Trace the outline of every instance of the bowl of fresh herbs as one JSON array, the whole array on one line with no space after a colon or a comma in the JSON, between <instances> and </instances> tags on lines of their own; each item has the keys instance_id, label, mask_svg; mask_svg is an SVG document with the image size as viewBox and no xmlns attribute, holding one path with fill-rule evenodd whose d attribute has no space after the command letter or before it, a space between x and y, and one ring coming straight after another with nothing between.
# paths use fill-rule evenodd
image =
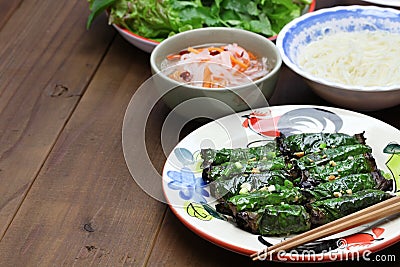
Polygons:
<instances>
[{"instance_id":1,"label":"bowl of fresh herbs","mask_svg":"<svg viewBox=\"0 0 400 267\"><path fill-rule=\"evenodd\" d=\"M130 43L144 51L151 52L159 42L177 33L193 29L208 27L228 27L242 29L260 34L271 40L275 40L280 30L288 23L294 19L306 13L314 11L316 0L259 0L253 1L231 0L195 0L191 1L171 0L158 1L154 0L88 0L91 13L87 21L88 29L95 18L100 14L107 10L109 24L114 26L117 31Z\"/></svg>"}]
</instances>

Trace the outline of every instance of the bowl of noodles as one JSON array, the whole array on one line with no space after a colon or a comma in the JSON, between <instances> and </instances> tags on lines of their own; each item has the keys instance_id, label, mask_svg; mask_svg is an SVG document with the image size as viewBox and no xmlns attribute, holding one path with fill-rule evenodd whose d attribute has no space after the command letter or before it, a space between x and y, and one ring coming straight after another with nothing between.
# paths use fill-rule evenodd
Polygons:
<instances>
[{"instance_id":1,"label":"bowl of noodles","mask_svg":"<svg viewBox=\"0 0 400 267\"><path fill-rule=\"evenodd\" d=\"M155 47L150 57L150 64L153 75L152 80L156 88L164 101L175 113L187 118L205 117L214 119L244 110L268 106L268 102L275 89L282 62L279 52L272 41L258 34L246 30L221 27L195 29L183 32L168 38Z\"/></svg>"},{"instance_id":2,"label":"bowl of noodles","mask_svg":"<svg viewBox=\"0 0 400 267\"><path fill-rule=\"evenodd\" d=\"M400 11L395 9L372 6L353 6L338 6L319 10L296 19L285 26L277 37L276 44L284 63L297 74L303 77L313 91L324 99L339 106L362 111L370 111L383 109L400 105Z\"/></svg>"}]
</instances>

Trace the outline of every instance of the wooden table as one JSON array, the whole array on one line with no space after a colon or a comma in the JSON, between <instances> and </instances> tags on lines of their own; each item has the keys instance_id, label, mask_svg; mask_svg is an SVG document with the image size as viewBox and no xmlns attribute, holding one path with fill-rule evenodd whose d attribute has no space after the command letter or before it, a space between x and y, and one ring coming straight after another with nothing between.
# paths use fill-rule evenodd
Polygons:
<instances>
[{"instance_id":1,"label":"wooden table","mask_svg":"<svg viewBox=\"0 0 400 267\"><path fill-rule=\"evenodd\" d=\"M87 2L83 0L12 0L0 0L0 239L0 266L240 266L249 266L253 264L249 258L221 248L201 238L189 230L173 215L168 206L155 200L144 193L131 177L124 159L121 142L121 132L124 114L130 100L139 86L150 77L149 55L134 47L121 38L112 27L108 26L104 14L87 30L85 26L89 12ZM275 93L270 101L270 105L295 104L331 105L315 95L299 77L284 67ZM161 172L165 159L160 144L160 128L167 109L160 104L147 127L147 149L156 169ZM400 128L400 106L386 110L364 113ZM335 4L367 4L360 1L319 0L317 8L331 6ZM384 255L396 255L399 262L400 243L376 253ZM283 264L259 262L253 266L269 265L276 266ZM186 131L194 130L199 125L192 125ZM387 266L395 266L397 262L386 262ZM343 262L347 267L358 263Z\"/></svg>"}]
</instances>

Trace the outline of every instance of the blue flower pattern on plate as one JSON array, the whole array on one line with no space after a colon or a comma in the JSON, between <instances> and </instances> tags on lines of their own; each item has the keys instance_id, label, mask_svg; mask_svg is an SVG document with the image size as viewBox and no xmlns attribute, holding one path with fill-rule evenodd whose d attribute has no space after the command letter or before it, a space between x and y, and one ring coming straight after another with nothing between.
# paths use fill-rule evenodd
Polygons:
<instances>
[{"instance_id":1,"label":"blue flower pattern on plate","mask_svg":"<svg viewBox=\"0 0 400 267\"><path fill-rule=\"evenodd\" d=\"M201 177L195 177L194 173L188 167L184 167L179 171L168 171L167 176L173 180L168 183L168 187L173 190L179 190L179 195L182 199L187 200L193 200L199 203L205 203L207 202L205 198L210 196L208 191L204 189L207 185Z\"/></svg>"}]
</instances>

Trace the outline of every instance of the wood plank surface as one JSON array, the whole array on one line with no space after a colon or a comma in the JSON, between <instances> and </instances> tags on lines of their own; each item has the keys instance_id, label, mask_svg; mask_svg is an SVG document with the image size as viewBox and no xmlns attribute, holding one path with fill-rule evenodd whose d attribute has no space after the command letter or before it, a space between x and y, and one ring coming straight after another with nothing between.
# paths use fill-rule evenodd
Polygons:
<instances>
[{"instance_id":1,"label":"wood plank surface","mask_svg":"<svg viewBox=\"0 0 400 267\"><path fill-rule=\"evenodd\" d=\"M58 136L69 118L85 90L91 77L97 68L115 35L114 31L108 27L104 27L105 17L98 20L93 28L88 32L85 27L86 19L88 12L87 2L78 0L72 1L60 1L44 0L40 1L26 0L15 11L0 32L0 119L0 179L2 183L0 191L0 237L2 237L14 215L24 198Z\"/></svg>"},{"instance_id":2,"label":"wood plank surface","mask_svg":"<svg viewBox=\"0 0 400 267\"><path fill-rule=\"evenodd\" d=\"M149 68L141 63L148 60L148 55L136 49L118 37L69 121L14 220L0 244L0 266L6 262L16 266L27 266L31 263L48 266L100 266L139 266L144 265L165 212L166 206L146 195L135 183L128 171L123 157L121 139L121 127L125 110L132 95L139 85L150 75ZM159 147L153 148L159 152Z\"/></svg>"},{"instance_id":3,"label":"wood plank surface","mask_svg":"<svg viewBox=\"0 0 400 267\"><path fill-rule=\"evenodd\" d=\"M205 266L210 267L252 266L257 267L265 266L276 267L284 267L292 264L296 265L296 263L261 261L253 262L250 257L235 253L220 247L201 237L194 233L183 224L178 219L169 209L167 213L152 253L147 266L180 266L201 267ZM398 251L399 245L395 245L380 251L380 255L396 255L395 261L389 261L385 262L385 266L392 267L398 266L398 257L400 256ZM366 262L360 257L360 261L344 261L340 262L340 266L351 267L365 266ZM330 267L337 266L339 262L327 262L325 263L312 263L312 266L323 267ZM373 255L367 255L372 260L374 259Z\"/></svg>"},{"instance_id":4,"label":"wood plank surface","mask_svg":"<svg viewBox=\"0 0 400 267\"><path fill-rule=\"evenodd\" d=\"M0 1L0 30L1 30L8 20L19 6L23 0L14 0L12 1Z\"/></svg>"},{"instance_id":5,"label":"wood plank surface","mask_svg":"<svg viewBox=\"0 0 400 267\"><path fill-rule=\"evenodd\" d=\"M132 178L123 156L121 131L126 108L140 85L150 76L149 55L132 46L109 26L105 14L96 19L90 30L86 30L86 20L89 13L87 0L0 0L0 182L0 266L212 266L283 266L284 262L252 262L250 258L219 247L194 233L181 222L166 205L148 196ZM294 73L285 67L278 83L279 89L270 101L271 105L292 104L305 104L332 105L320 99ZM139 158L149 156L156 171L161 173L165 160L160 138L160 132L169 109L159 102L146 122L145 131L147 155L138 154ZM399 106L392 109L368 113L400 129ZM400 242L381 251L381 255L396 255L397 262L385 262L385 266L398 266ZM203 124L191 122L178 134L181 138ZM365 262L340 262L344 266L364 266ZM319 9L338 1L318 1ZM342 4L368 4L361 1L343 0ZM338 262L325 264L322 266L336 266Z\"/></svg>"}]
</instances>

